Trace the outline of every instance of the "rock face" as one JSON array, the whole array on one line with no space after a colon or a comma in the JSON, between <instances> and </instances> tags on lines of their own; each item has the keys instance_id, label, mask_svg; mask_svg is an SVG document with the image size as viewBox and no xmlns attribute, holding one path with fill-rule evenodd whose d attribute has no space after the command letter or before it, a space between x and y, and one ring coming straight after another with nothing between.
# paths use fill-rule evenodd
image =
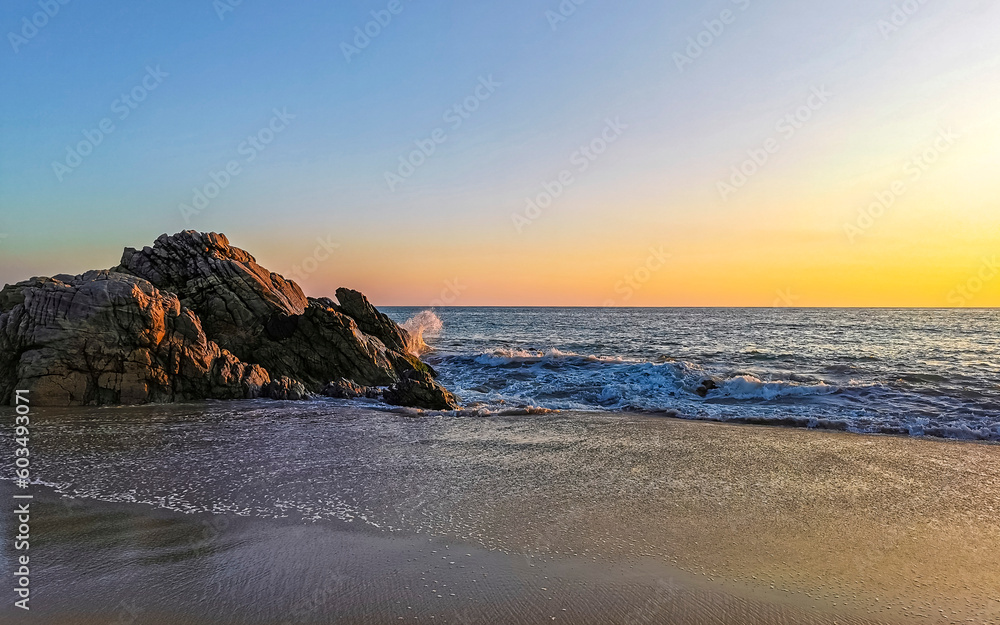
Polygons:
<instances>
[{"instance_id":1,"label":"rock face","mask_svg":"<svg viewBox=\"0 0 1000 625\"><path fill-rule=\"evenodd\" d=\"M198 317L181 305L178 297L134 276L105 271L92 271L79 276L61 276L28 280L0 290L0 402L9 403L14 389L30 389L33 403L43 405L126 404L175 401L208 397L224 399L255 397L270 380L268 372L258 365L245 363L207 338Z\"/></svg>"},{"instance_id":2,"label":"rock face","mask_svg":"<svg viewBox=\"0 0 1000 625\"><path fill-rule=\"evenodd\" d=\"M298 285L258 265L249 253L229 245L225 235L187 231L158 238L152 247L125 250L120 265L112 270L24 281L0 290L0 403L10 403L14 389L32 389L32 400L40 405L127 404L189 400L265 397L295 400L321 391L333 380L345 380L364 387L411 385L419 379L420 392L405 393L389 390L385 400L418 407L454 408L455 398L432 379L430 368L406 350L409 335L355 291L338 289L339 304L329 299L306 298Z\"/></svg>"},{"instance_id":3,"label":"rock face","mask_svg":"<svg viewBox=\"0 0 1000 625\"><path fill-rule=\"evenodd\" d=\"M408 332L393 322L389 317L375 309L360 292L340 287L336 292L337 300L341 303L337 310L355 320L362 331L381 340L388 348L408 354L411 347L411 339Z\"/></svg>"}]
</instances>

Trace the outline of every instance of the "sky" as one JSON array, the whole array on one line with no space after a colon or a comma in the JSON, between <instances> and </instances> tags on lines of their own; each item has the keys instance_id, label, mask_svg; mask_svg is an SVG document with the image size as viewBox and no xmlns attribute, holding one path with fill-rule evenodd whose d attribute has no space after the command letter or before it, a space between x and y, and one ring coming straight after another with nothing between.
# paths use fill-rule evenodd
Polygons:
<instances>
[{"instance_id":1,"label":"sky","mask_svg":"<svg viewBox=\"0 0 1000 625\"><path fill-rule=\"evenodd\" d=\"M135 1L11 0L0 7L0 79L0 283L116 265L124 247L149 246L158 235L187 229L222 232L271 270L296 280L310 296L330 295L339 285L360 289L378 305L763 306L1000 306L1000 3L995 0L843 0L832 4L779 0L647 1L575 0L294 2L219 0Z\"/></svg>"}]
</instances>

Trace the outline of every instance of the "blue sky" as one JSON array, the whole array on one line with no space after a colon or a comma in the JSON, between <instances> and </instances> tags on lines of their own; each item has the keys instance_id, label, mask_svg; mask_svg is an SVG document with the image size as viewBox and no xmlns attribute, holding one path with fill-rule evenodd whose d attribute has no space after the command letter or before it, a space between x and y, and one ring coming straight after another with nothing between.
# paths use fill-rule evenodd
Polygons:
<instances>
[{"instance_id":1,"label":"blue sky","mask_svg":"<svg viewBox=\"0 0 1000 625\"><path fill-rule=\"evenodd\" d=\"M962 167L936 170L940 185L975 186L957 212L966 223L958 240L981 246L997 184L985 170L997 160L981 143L996 130L998 3L975 0L923 4L894 31L878 25L891 17L894 3L850 1L829 4L750 0L678 3L586 1L557 23L560 1L514 0L502 3L399 1L400 12L376 30L372 11L386 17L387 1L269 3L247 0L222 14L212 0L126 3L69 1L29 38L17 39L41 5L17 0L0 9L8 46L0 52L6 97L0 100L0 225L1 281L115 264L122 247L149 244L158 234L187 228L221 231L282 274L302 265L318 236L336 239L339 252L299 279L314 294L345 284L368 290L380 303L422 303L434 298L444 280L460 277L469 285L464 302L600 303L655 243L678 250L678 267L658 276L632 303L769 303L774 289L790 287L779 276L813 261L812 239L826 237L840 264L822 271L859 271L927 244L927 231L941 231L932 210L914 206L925 231L889 216L865 235L870 250L844 238L842 228L905 160L943 126L962 125ZM834 94L736 197L720 201L716 183L775 131L775 120L799 107L820 86ZM600 135L608 119L619 119L628 129L544 213L519 232L511 217L570 165L572 152ZM768 277L734 300L732 284L715 293L683 278L699 267L724 272L757 263ZM440 127L446 140L392 191L385 175ZM203 210L185 220L181 208L233 160L240 171ZM115 126L72 171L58 176L52 168L107 117ZM729 22L682 72L676 65L692 38L718 24L725 10ZM249 162L245 141L271 125L275 110L287 112L272 141ZM143 84L157 83L123 120L116 100ZM347 61L343 49L365 27L380 32ZM445 120L445 112L467 101L475 103L457 128ZM973 256L959 259L938 290L960 278ZM475 96L481 80L496 85L485 100ZM703 236L708 223L719 229L716 237ZM816 305L827 301L800 286ZM762 231L757 244L747 231Z\"/></svg>"}]
</instances>

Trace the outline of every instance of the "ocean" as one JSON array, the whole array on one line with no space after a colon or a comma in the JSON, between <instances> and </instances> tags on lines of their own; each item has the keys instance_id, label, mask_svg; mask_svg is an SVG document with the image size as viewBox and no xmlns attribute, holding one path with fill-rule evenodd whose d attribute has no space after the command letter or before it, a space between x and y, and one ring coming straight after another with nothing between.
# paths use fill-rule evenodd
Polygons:
<instances>
[{"instance_id":1,"label":"ocean","mask_svg":"<svg viewBox=\"0 0 1000 625\"><path fill-rule=\"evenodd\" d=\"M1000 441L1000 311L993 309L913 309L653 308L440 308L432 311L405 307L384 309L393 319L423 333L429 350L422 356L440 372L440 380L466 404L487 413L527 407L560 410L635 411L692 419L846 430L857 433L894 434L988 441Z\"/></svg>"}]
</instances>

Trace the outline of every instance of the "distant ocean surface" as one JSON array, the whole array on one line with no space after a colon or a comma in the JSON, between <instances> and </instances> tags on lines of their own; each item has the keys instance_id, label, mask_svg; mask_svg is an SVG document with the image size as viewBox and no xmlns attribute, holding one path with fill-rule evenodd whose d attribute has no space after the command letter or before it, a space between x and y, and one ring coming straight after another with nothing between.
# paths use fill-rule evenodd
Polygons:
<instances>
[{"instance_id":1,"label":"distant ocean surface","mask_svg":"<svg viewBox=\"0 0 1000 625\"><path fill-rule=\"evenodd\" d=\"M554 308L441 308L430 311L419 308L392 307L383 310L396 321L422 331L430 350L422 356L439 371L441 381L466 403L490 412L526 406L563 410L640 411L692 419L741 422L971 440L1000 441L1000 311L993 309L676 309ZM709 389L703 398L697 391L710 379Z\"/></svg>"}]
</instances>

